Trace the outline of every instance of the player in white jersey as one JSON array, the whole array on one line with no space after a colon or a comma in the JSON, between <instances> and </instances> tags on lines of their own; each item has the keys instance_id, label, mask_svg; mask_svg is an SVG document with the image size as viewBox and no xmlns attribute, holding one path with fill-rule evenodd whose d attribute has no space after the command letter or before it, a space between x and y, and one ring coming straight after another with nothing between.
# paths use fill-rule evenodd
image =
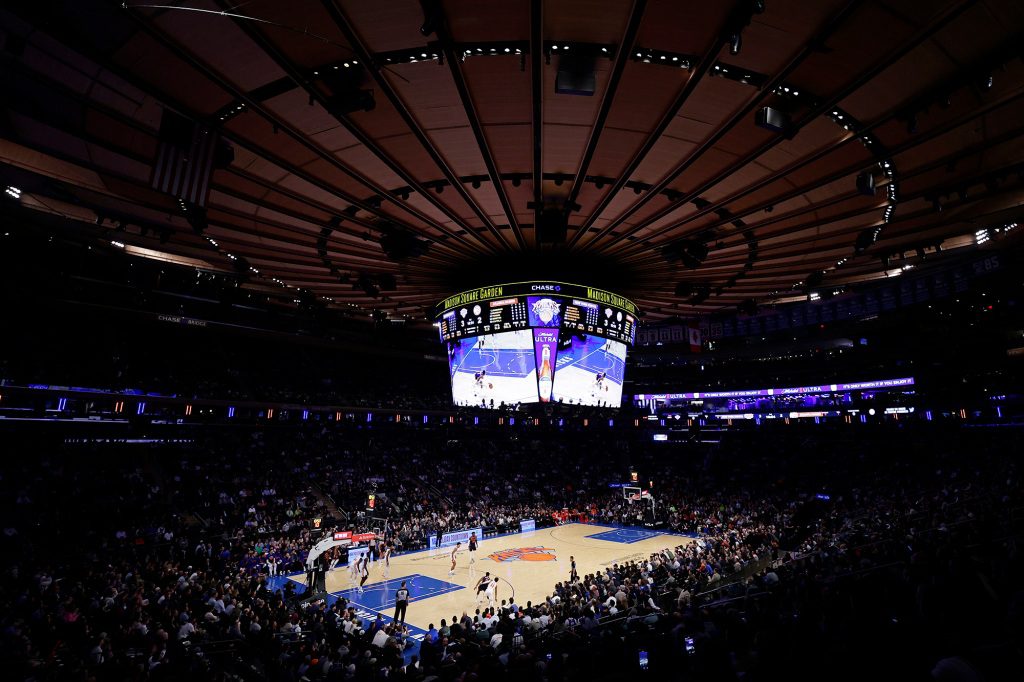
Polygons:
<instances>
[{"instance_id":1,"label":"player in white jersey","mask_svg":"<svg viewBox=\"0 0 1024 682\"><path fill-rule=\"evenodd\" d=\"M450 556L451 560L451 567L448 573L449 577L450 576L454 575L456 567L456 559L459 549L461 549L461 542L458 542L452 551Z\"/></svg>"},{"instance_id":2,"label":"player in white jersey","mask_svg":"<svg viewBox=\"0 0 1024 682\"><path fill-rule=\"evenodd\" d=\"M498 577L493 577L489 583L485 591L485 596L488 601L489 608L493 608L495 606L497 599L497 585L499 581Z\"/></svg>"},{"instance_id":3,"label":"player in white jersey","mask_svg":"<svg viewBox=\"0 0 1024 682\"><path fill-rule=\"evenodd\" d=\"M351 587L355 587L358 582L361 562L361 557L354 559L350 559L348 566L349 570L349 579Z\"/></svg>"}]
</instances>

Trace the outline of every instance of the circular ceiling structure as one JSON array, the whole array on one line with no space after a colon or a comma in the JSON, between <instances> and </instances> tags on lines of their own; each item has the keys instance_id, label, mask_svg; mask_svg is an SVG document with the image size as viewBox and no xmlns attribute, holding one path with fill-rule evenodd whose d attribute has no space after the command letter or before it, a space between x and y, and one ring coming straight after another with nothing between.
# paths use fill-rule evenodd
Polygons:
<instances>
[{"instance_id":1,"label":"circular ceiling structure","mask_svg":"<svg viewBox=\"0 0 1024 682\"><path fill-rule=\"evenodd\" d=\"M248 276L250 286L301 292L333 307L383 310L390 316L424 320L435 302L458 289L518 278L562 279L612 289L634 300L651 320L726 312L802 297L810 286L842 289L891 275L894 265L975 248L979 231L1014 223L1024 194L1024 65L1021 58L1024 5L1013 0L952 1L778 0L701 3L670 0L427 0L298 2L199 0L169 5L92 1L6 4L0 11L0 51L6 99L0 118L0 170L22 206L67 217L90 235L124 244L138 254Z\"/></svg>"}]
</instances>

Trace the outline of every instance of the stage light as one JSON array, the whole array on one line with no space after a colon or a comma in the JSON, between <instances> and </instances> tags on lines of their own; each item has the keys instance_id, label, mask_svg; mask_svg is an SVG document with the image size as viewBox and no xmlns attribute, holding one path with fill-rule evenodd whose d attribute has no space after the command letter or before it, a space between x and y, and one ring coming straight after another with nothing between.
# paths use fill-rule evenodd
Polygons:
<instances>
[{"instance_id":1,"label":"stage light","mask_svg":"<svg viewBox=\"0 0 1024 682\"><path fill-rule=\"evenodd\" d=\"M737 32L731 36L730 43L730 54L734 56L739 54L741 50L742 46L742 36L741 32Z\"/></svg>"},{"instance_id":2,"label":"stage light","mask_svg":"<svg viewBox=\"0 0 1024 682\"><path fill-rule=\"evenodd\" d=\"M7 186L5 192L10 196L15 199L20 199L22 192L19 188L12 186Z\"/></svg>"}]
</instances>

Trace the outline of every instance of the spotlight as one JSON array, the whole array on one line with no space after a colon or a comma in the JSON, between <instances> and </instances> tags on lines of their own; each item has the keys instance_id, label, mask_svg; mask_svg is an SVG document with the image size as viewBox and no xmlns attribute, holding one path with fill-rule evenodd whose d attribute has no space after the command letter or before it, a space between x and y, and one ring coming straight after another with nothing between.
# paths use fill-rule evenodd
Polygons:
<instances>
[{"instance_id":1,"label":"spotlight","mask_svg":"<svg viewBox=\"0 0 1024 682\"><path fill-rule=\"evenodd\" d=\"M734 56L739 54L742 47L742 36L741 32L737 32L731 36L730 41L730 54Z\"/></svg>"},{"instance_id":2,"label":"spotlight","mask_svg":"<svg viewBox=\"0 0 1024 682\"><path fill-rule=\"evenodd\" d=\"M10 196L15 199L20 199L22 192L19 188L12 186L7 186L5 192Z\"/></svg>"},{"instance_id":3,"label":"spotlight","mask_svg":"<svg viewBox=\"0 0 1024 682\"><path fill-rule=\"evenodd\" d=\"M981 86L983 90L989 90L993 87L994 83L994 77L992 74L988 74L981 80Z\"/></svg>"}]
</instances>

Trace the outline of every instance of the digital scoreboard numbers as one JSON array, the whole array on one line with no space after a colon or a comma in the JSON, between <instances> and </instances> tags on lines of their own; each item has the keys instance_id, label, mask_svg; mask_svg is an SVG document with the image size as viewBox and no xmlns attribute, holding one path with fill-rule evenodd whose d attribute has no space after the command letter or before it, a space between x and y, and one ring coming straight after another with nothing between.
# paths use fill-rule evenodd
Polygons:
<instances>
[{"instance_id":1,"label":"digital scoreboard numbers","mask_svg":"<svg viewBox=\"0 0 1024 682\"><path fill-rule=\"evenodd\" d=\"M593 334L632 345L635 334L635 318L622 310L608 306L604 306L588 301L575 299L566 302L562 327L567 330L585 334Z\"/></svg>"},{"instance_id":2,"label":"digital scoreboard numbers","mask_svg":"<svg viewBox=\"0 0 1024 682\"><path fill-rule=\"evenodd\" d=\"M440 338L445 341L468 337L526 328L529 325L525 298L515 297L466 305L446 312L439 322Z\"/></svg>"},{"instance_id":3,"label":"digital scoreboard numbers","mask_svg":"<svg viewBox=\"0 0 1024 682\"><path fill-rule=\"evenodd\" d=\"M630 345L634 344L639 311L634 303L623 297L604 291L583 286L556 282L521 282L480 288L455 295L439 303L436 311L440 336L443 341L532 328L557 327L572 333L598 336Z\"/></svg>"}]
</instances>

